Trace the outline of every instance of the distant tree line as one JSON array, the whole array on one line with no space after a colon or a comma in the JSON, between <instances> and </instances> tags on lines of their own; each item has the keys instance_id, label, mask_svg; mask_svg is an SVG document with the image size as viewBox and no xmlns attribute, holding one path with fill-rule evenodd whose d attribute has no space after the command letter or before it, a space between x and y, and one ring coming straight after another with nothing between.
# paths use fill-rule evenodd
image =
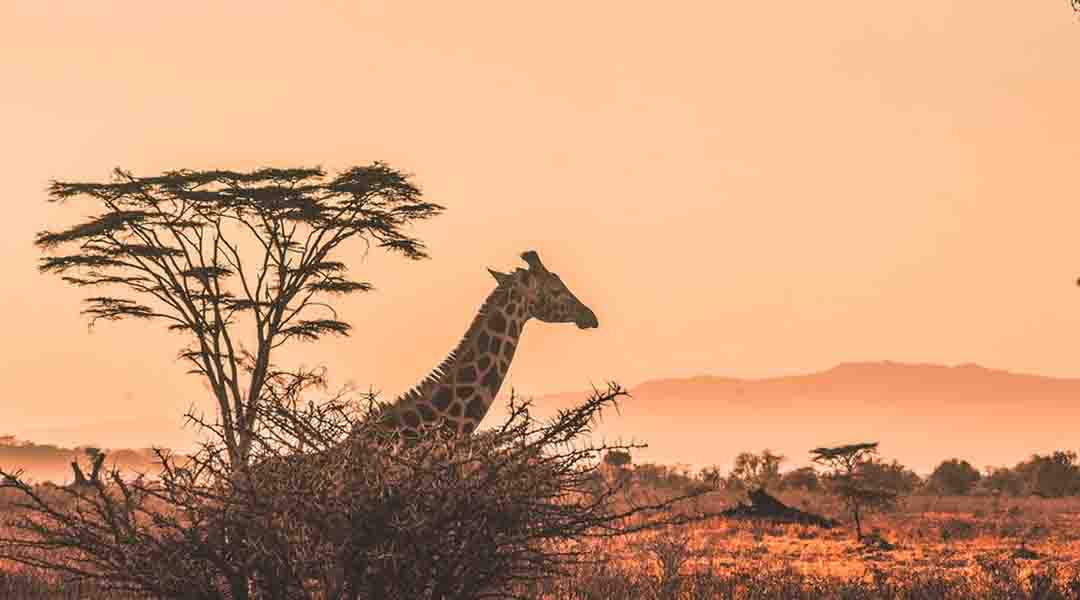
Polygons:
<instances>
[{"instance_id":1,"label":"distant tree line","mask_svg":"<svg viewBox=\"0 0 1080 600\"><path fill-rule=\"evenodd\" d=\"M927 477L922 477L896 460L887 461L876 456L869 457L854 468L859 478L872 487L890 492L898 496L917 494L1034 496L1052 498L1080 495L1080 464L1075 451L1056 451L1048 454L1035 454L1011 467L987 467L981 471L965 460L958 458L943 460ZM814 492L825 491L825 474L811 465L784 471L779 468L788 458L765 448L762 452L743 452L736 456L732 469L728 472L713 464L692 473L689 469L648 463L634 465L628 452L606 457L605 461L610 468L625 471L639 481L661 488L680 489L695 486L741 492L762 488L772 491L799 490Z\"/></svg>"}]
</instances>

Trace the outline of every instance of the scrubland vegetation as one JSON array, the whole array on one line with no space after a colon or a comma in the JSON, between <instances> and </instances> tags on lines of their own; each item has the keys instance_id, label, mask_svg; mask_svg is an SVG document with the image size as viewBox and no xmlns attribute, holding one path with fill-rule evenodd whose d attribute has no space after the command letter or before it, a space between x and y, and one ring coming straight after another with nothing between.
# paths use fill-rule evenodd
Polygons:
<instances>
[{"instance_id":1,"label":"scrubland vegetation","mask_svg":"<svg viewBox=\"0 0 1080 600\"><path fill-rule=\"evenodd\" d=\"M941 482L920 479L894 462L870 461L866 470L903 485L894 505L865 517L866 538L857 540L843 499L828 492L829 481L812 468L747 470L745 464L783 462L768 459L770 453L742 456L733 470L716 479L713 468L694 473L682 468L651 464L633 465L628 450L616 450L602 461L595 478L625 483L615 508L651 503L679 494L704 491L674 511L701 514L717 513L745 500L746 480L764 484L783 503L840 520L842 525L831 530L804 525L711 517L682 525L653 528L620 537L583 540L586 557L559 574L516 585L514 592L523 597L561 599L702 598L1080 598L1080 497L1069 495L1051 498L1029 493L1039 481L1033 458L1010 470L1021 483L1006 494L989 485L985 474L963 494L939 493ZM62 575L7 563L0 577L0 596L15 598L133 598L141 596L106 590L93 582L65 582ZM4 512L14 511L15 490L5 490L0 499ZM1051 460L1049 469L1059 470L1060 463ZM953 467L935 470L939 478ZM1001 469L991 470L1002 480ZM772 474L762 482L760 473Z\"/></svg>"},{"instance_id":2,"label":"scrubland vegetation","mask_svg":"<svg viewBox=\"0 0 1080 600\"><path fill-rule=\"evenodd\" d=\"M542 598L547 599L801 598L1048 599L1080 597L1080 470L1075 453L1064 451L981 472L960 458L946 460L925 480L897 462L880 459L875 441L806 450L815 466L783 470L784 457L768 451L738 455L730 472L714 466L694 473L661 465L634 464L635 445L594 444L589 433L600 412L627 394L616 383L545 423L530 416L529 405L511 402L508 418L464 437L435 424L406 436L374 418L380 404L371 396L365 409L344 391L328 395L322 372L281 368L273 361L281 345L351 332L328 302L337 295L372 291L371 283L349 279L338 246L351 239L417 260L427 256L423 245L406 228L441 213L404 174L378 162L328 178L321 169L264 169L252 172L174 171L143 179L118 169L111 183L53 183L49 195L59 203L79 196L98 204L99 214L67 229L40 232L35 243L48 252L39 268L79 287L103 287L121 294L88 297L84 312L92 322L131 319L159 322L186 339L179 356L211 389L217 415L187 415L210 438L193 456L158 455L160 477L126 477L119 470L102 471L103 455L88 451L89 473L76 468L73 486L35 485L14 472L0 470L0 598L160 598L217 600ZM771 520L768 513L732 507L764 497L775 506L812 513L821 526Z\"/></svg>"}]
</instances>

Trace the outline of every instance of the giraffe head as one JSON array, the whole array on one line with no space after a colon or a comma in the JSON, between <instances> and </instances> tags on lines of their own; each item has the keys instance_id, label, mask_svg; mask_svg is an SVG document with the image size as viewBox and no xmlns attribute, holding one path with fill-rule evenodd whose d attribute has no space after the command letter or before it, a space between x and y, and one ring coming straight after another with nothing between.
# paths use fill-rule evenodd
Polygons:
<instances>
[{"instance_id":1,"label":"giraffe head","mask_svg":"<svg viewBox=\"0 0 1080 600\"><path fill-rule=\"evenodd\" d=\"M524 299L525 316L546 322L559 323L573 322L581 329L598 327L598 320L593 311L578 300L557 275L547 270L536 252L531 250L523 253L521 257L528 265L527 269L518 268L511 274L502 273L489 269L501 287L507 287Z\"/></svg>"}]
</instances>

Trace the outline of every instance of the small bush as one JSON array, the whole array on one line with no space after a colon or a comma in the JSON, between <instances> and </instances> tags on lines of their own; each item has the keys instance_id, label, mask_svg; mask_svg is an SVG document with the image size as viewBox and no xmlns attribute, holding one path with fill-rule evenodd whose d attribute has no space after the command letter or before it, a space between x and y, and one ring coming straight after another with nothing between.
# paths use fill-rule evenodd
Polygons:
<instances>
[{"instance_id":1,"label":"small bush","mask_svg":"<svg viewBox=\"0 0 1080 600\"><path fill-rule=\"evenodd\" d=\"M944 542L972 539L977 535L977 529L976 525L973 521L966 519L952 517L944 521L940 527L941 538Z\"/></svg>"},{"instance_id":2,"label":"small bush","mask_svg":"<svg viewBox=\"0 0 1080 600\"><path fill-rule=\"evenodd\" d=\"M940 493L951 495L964 495L970 492L981 477L979 471L966 461L954 458L942 462L935 469L929 479L930 485Z\"/></svg>"}]
</instances>

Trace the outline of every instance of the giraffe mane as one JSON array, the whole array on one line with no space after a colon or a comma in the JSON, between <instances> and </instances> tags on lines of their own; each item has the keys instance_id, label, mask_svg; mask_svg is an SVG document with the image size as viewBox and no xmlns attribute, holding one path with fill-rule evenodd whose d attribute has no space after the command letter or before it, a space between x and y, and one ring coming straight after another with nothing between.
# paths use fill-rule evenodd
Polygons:
<instances>
[{"instance_id":1,"label":"giraffe mane","mask_svg":"<svg viewBox=\"0 0 1080 600\"><path fill-rule=\"evenodd\" d=\"M466 332L453 350L449 352L445 359L437 366L419 383L415 385L407 392L399 396L391 405L397 405L401 403L413 402L420 398L427 387L433 385L446 374L453 365L459 355L463 351L466 341L475 334L477 329L483 327L487 316L500 294L510 288L513 282L500 282L484 301Z\"/></svg>"}]
</instances>

